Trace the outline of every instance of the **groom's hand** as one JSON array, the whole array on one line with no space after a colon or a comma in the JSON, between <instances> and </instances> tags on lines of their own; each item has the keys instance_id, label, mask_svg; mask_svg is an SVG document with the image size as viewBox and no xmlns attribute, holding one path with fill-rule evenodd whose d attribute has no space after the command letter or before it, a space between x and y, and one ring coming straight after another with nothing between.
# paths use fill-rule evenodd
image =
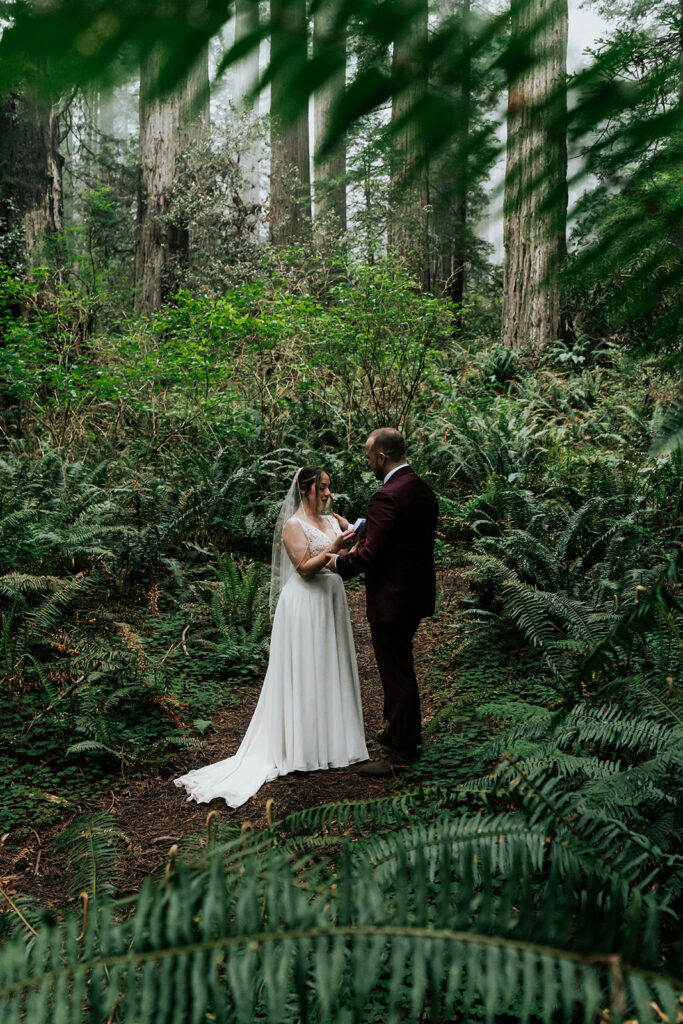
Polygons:
<instances>
[{"instance_id":1,"label":"groom's hand","mask_svg":"<svg viewBox=\"0 0 683 1024\"><path fill-rule=\"evenodd\" d=\"M326 568L332 571L336 571L336 563L337 555L332 552L328 552L326 558Z\"/></svg>"}]
</instances>

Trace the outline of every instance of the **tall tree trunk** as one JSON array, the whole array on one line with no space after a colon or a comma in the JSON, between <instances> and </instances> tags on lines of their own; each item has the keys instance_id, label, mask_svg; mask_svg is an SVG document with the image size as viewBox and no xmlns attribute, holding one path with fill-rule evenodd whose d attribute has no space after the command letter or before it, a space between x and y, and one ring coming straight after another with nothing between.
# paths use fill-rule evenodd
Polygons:
<instances>
[{"instance_id":1,"label":"tall tree trunk","mask_svg":"<svg viewBox=\"0 0 683 1024\"><path fill-rule=\"evenodd\" d=\"M346 141L341 139L332 152L321 156L319 149L327 134L334 105L345 89L346 75L346 26L335 27L336 8L329 3L318 8L314 16L314 56L321 56L332 47L343 57L343 62L326 83L314 96L314 132L315 150L314 161L315 183L315 216L324 224L332 222L337 232L345 232L347 224L346 183Z\"/></svg>"},{"instance_id":2,"label":"tall tree trunk","mask_svg":"<svg viewBox=\"0 0 683 1024\"><path fill-rule=\"evenodd\" d=\"M512 0L512 39L533 55L533 65L510 81L508 94L507 153L504 207L504 246L505 252L502 339L506 346L530 349L535 355L561 335L561 314L558 275L566 250L567 173L566 118L566 60L568 17L566 0Z\"/></svg>"},{"instance_id":3,"label":"tall tree trunk","mask_svg":"<svg viewBox=\"0 0 683 1024\"><path fill-rule=\"evenodd\" d=\"M96 166L99 147L100 117L100 91L97 83L92 83L83 90L84 112L86 121L83 139L85 146L84 162L91 177Z\"/></svg>"},{"instance_id":4,"label":"tall tree trunk","mask_svg":"<svg viewBox=\"0 0 683 1024\"><path fill-rule=\"evenodd\" d=\"M392 98L392 124L397 127L394 136L392 163L392 184L388 231L388 248L405 258L410 269L416 274L423 291L430 288L430 268L428 235L429 175L426 148L420 132L419 105L427 86L427 60L428 0L401 0L405 10L411 14L407 22L401 19L400 32L393 43L392 71L395 78L405 84ZM412 111L411 119L401 127L401 120Z\"/></svg>"},{"instance_id":5,"label":"tall tree trunk","mask_svg":"<svg viewBox=\"0 0 683 1024\"><path fill-rule=\"evenodd\" d=\"M259 79L259 46L252 49L243 60L237 63L234 68L235 84L235 93L243 110L254 117L258 116L258 109L251 94ZM243 182L241 198L245 207L258 207L260 199L260 140L250 139L240 157ZM235 0L235 40L237 41L257 31L259 27L259 4L254 0Z\"/></svg>"},{"instance_id":6,"label":"tall tree trunk","mask_svg":"<svg viewBox=\"0 0 683 1024\"><path fill-rule=\"evenodd\" d=\"M457 83L454 87L455 113L452 144L447 153L430 164L430 195L433 223L431 244L433 257L432 286L434 293L449 297L458 308L463 302L465 283L465 269L468 258L468 194L470 186L467 155L470 128L472 100L471 89L471 63L468 43L457 59ZM470 12L470 0L459 0L457 10L466 28Z\"/></svg>"},{"instance_id":7,"label":"tall tree trunk","mask_svg":"<svg viewBox=\"0 0 683 1024\"><path fill-rule=\"evenodd\" d=\"M291 125L288 119L291 102L291 83L288 71L288 66L301 66L307 59L307 21L305 0L271 0L271 19L274 29L271 39L271 62L275 70L271 84L271 206L270 221L271 239L274 243L287 245L309 229L311 216L309 161L310 157L308 111L304 110Z\"/></svg>"},{"instance_id":8,"label":"tall tree trunk","mask_svg":"<svg viewBox=\"0 0 683 1024\"><path fill-rule=\"evenodd\" d=\"M465 269L467 257L467 222L469 178L466 157L466 152L469 140L471 101L471 64L468 46L462 61L460 84L460 120L456 136L458 150L454 186L454 239L452 272L448 279L446 290L453 303L460 306L463 300L465 287ZM470 0L462 0L460 7L466 26L470 16Z\"/></svg>"},{"instance_id":9,"label":"tall tree trunk","mask_svg":"<svg viewBox=\"0 0 683 1024\"><path fill-rule=\"evenodd\" d=\"M61 231L63 227L62 157L59 150L59 114L55 105L37 99L25 91L11 94L0 99L0 230L0 236L7 236L18 230L23 236L23 242L12 248L18 250L20 246L28 254L38 249L42 239ZM16 250L15 257L22 255Z\"/></svg>"},{"instance_id":10,"label":"tall tree trunk","mask_svg":"<svg viewBox=\"0 0 683 1024\"><path fill-rule=\"evenodd\" d=\"M17 274L41 260L44 239L60 234L63 227L62 155L59 150L59 114L56 106L38 99L25 90L0 97L0 262ZM0 388L0 405L5 423L13 423L18 433L22 432L22 399L10 389L9 395ZM13 305L13 313L18 316L23 310L19 302ZM0 329L0 355L4 344L3 333Z\"/></svg>"},{"instance_id":11,"label":"tall tree trunk","mask_svg":"<svg viewBox=\"0 0 683 1024\"><path fill-rule=\"evenodd\" d=\"M183 82L168 96L149 96L158 73L160 56L151 57L142 68L140 86L140 181L136 243L135 278L135 310L140 313L150 313L160 306L171 286L169 271L171 263L181 263L187 259L189 248L189 232L186 225L169 221L171 192L181 151L208 123L208 48Z\"/></svg>"},{"instance_id":12,"label":"tall tree trunk","mask_svg":"<svg viewBox=\"0 0 683 1024\"><path fill-rule=\"evenodd\" d=\"M72 183L78 193L85 189L94 190L105 184L101 159L102 151L101 118L102 94L98 84L93 82L87 85L82 91L82 103L84 123L74 142L79 157L81 184Z\"/></svg>"}]
</instances>

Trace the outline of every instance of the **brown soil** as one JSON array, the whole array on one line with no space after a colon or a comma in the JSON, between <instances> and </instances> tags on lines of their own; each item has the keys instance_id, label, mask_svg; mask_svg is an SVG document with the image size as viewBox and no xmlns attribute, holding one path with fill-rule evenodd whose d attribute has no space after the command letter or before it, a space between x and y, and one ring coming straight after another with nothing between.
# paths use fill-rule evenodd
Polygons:
<instances>
[{"instance_id":1,"label":"brown soil","mask_svg":"<svg viewBox=\"0 0 683 1024\"><path fill-rule=\"evenodd\" d=\"M369 779L359 775L354 767L309 773L294 773L267 784L241 808L231 809L220 798L202 806L186 800L182 792L173 785L173 778L193 768L230 756L236 751L256 706L260 686L245 687L240 703L222 709L211 717L217 729L201 749L182 753L169 776L129 782L105 799L79 810L79 814L105 810L115 815L124 837L125 852L120 867L124 892L136 892L146 875L159 869L167 858L169 848L187 834L203 831L209 811L217 811L221 821L248 822L256 828L266 826L266 803L273 798L271 812L277 820L295 811L341 800L366 799L383 795L396 785L396 779ZM69 895L69 879L63 853L55 849L54 838L71 822L67 820L40 832L31 827L0 838L0 885L8 894L30 894L47 906L65 906ZM382 694L365 613L364 588L355 586L348 591L359 669L368 751L373 760L381 757L383 748L372 738L382 727ZM415 641L416 670L421 683L423 719L428 722L443 697L434 686L430 665L448 636L440 617L422 622ZM460 572L441 573L440 584L448 611L464 586Z\"/></svg>"}]
</instances>

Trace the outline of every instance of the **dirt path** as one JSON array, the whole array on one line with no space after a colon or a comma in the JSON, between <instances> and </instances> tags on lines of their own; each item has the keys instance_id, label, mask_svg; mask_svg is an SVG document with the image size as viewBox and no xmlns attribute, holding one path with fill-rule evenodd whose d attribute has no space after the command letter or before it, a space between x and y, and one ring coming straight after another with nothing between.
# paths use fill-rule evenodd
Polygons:
<instances>
[{"instance_id":1,"label":"dirt path","mask_svg":"<svg viewBox=\"0 0 683 1024\"><path fill-rule=\"evenodd\" d=\"M217 810L221 821L248 822L257 828L266 825L266 803L273 798L273 815L277 820L295 811L341 800L366 799L381 796L396 784L393 779L372 780L359 775L353 767L283 777L267 784L241 808L231 809L220 799L201 805L187 801L173 783L173 777L199 766L231 756L236 751L256 706L260 685L243 688L239 705L228 706L211 715L217 731L212 733L205 746L178 757L171 775L130 782L127 788L78 812L108 811L115 816L123 835L124 853L120 867L123 893L137 891L145 876L161 868L167 857L169 848L187 834L204 830L208 811ZM30 828L19 842L11 834L0 848L0 884L10 893L28 893L48 906L64 906L68 899L69 881L64 855L54 848L54 838L69 822L63 823L42 835ZM348 591L359 669L366 735L371 759L379 758L383 749L372 738L382 727L382 694L365 613L364 589L358 586ZM429 679L429 665L444 635L438 619L423 623L416 637L415 651L418 679ZM424 721L431 719L437 697L428 684L422 686L422 707ZM462 586L461 580L447 573L439 580L445 593L453 596Z\"/></svg>"}]
</instances>

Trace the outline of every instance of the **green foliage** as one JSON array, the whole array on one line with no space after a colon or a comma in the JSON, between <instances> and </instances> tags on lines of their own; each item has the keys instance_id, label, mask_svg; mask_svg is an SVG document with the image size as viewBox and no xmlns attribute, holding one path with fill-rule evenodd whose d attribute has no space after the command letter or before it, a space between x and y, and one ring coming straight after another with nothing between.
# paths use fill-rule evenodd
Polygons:
<instances>
[{"instance_id":1,"label":"green foliage","mask_svg":"<svg viewBox=\"0 0 683 1024\"><path fill-rule=\"evenodd\" d=\"M652 445L651 454L658 455L674 452L683 448L683 401L679 400L676 404L672 405L663 418L659 427L658 435Z\"/></svg>"},{"instance_id":2,"label":"green foliage","mask_svg":"<svg viewBox=\"0 0 683 1024\"><path fill-rule=\"evenodd\" d=\"M377 422L404 429L413 408L433 373L433 350L445 347L451 320L445 304L416 294L414 284L399 267L387 261L377 266L360 266L351 281L337 285L330 290L330 309L322 319L314 318L310 324L310 344L306 356L321 389L332 380L343 394L343 408L356 416L363 429L369 431ZM320 343L321 337L325 339L324 349Z\"/></svg>"},{"instance_id":3,"label":"green foliage","mask_svg":"<svg viewBox=\"0 0 683 1024\"><path fill-rule=\"evenodd\" d=\"M485 351L480 368L484 382L495 386L499 386L509 382L517 376L520 363L518 355L512 350L501 345L492 347Z\"/></svg>"},{"instance_id":4,"label":"green foliage","mask_svg":"<svg viewBox=\"0 0 683 1024\"><path fill-rule=\"evenodd\" d=\"M680 139L646 165L624 192L609 196L614 184L602 187L581 203L578 230L583 244L567 268L571 287L584 310L592 335L618 334L620 342L640 350L660 349L673 367L680 358L679 316L680 272L680 244L677 240L682 200L680 179L680 144ZM591 246L589 238L600 237L600 247ZM627 276L629 283L628 292L622 284Z\"/></svg>"},{"instance_id":5,"label":"green foliage","mask_svg":"<svg viewBox=\"0 0 683 1024\"><path fill-rule=\"evenodd\" d=\"M673 359L679 347L674 334L680 305L680 195L679 14L671 3L658 3L649 25L640 10L595 51L591 64L573 76L567 114L564 81L544 99L543 110L550 132L567 133L570 153L577 156L574 184L591 173L599 176L598 190L579 207L579 250L570 271L590 313L590 333L610 338L616 327L629 344L650 350L671 346ZM168 91L182 80L208 41L219 34L227 15L221 4L208 4L202 18L196 18L190 2L162 14L141 0L120 11L103 11L80 0L63 0L46 8L10 3L7 13L11 21L0 42L4 90L16 87L30 67L32 84L50 95L96 80L111 82L155 53L159 58L158 91ZM545 18L534 16L526 38L510 37L507 18L497 13L471 12L466 19L451 11L435 20L424 52L415 54L430 66L429 86L419 100L413 99L392 132L411 130L435 169L445 163L449 183L477 185L502 147L495 122L473 118L466 141L462 142L463 94L478 93L478 102L491 109L507 84L529 68ZM419 5L356 0L340 6L336 0L325 0L331 25L327 37L318 36L314 55L303 44L293 57L291 29L273 16L235 43L219 63L218 76L270 37L272 59L257 85L264 89L277 73L286 79L289 120L293 123L343 62L339 28L353 28L359 54L346 90L337 99L323 151L393 98L408 99L411 84L402 68L386 61L390 45L409 29ZM216 242L215 222L225 226L236 215L230 204L222 204L220 218L194 217L208 249ZM181 199L190 215L198 212L191 171L212 162L214 153L187 162L190 182ZM222 177L231 185L223 160L219 175L211 174L195 191L222 193ZM371 258L377 228L370 208L364 254ZM235 247L241 249L231 269L239 279L245 250L243 233ZM107 205L95 200L89 219L102 219ZM545 190L548 171L544 170L532 187ZM44 65L36 67L35 48L46 55ZM73 37L73 23L81 26L80 42ZM443 216L443 204L436 195L436 215ZM207 236L207 220L214 225L214 238Z\"/></svg>"},{"instance_id":6,"label":"green foliage","mask_svg":"<svg viewBox=\"0 0 683 1024\"><path fill-rule=\"evenodd\" d=\"M367 266L342 258L331 262L306 245L271 258L258 283L237 283L213 298L185 289L149 320L120 319L114 332L78 334L91 306L69 289L38 302L38 286L2 279L4 440L0 470L0 772L0 830L13 832L78 816L62 835L73 896L85 890L96 904L81 939L82 918L41 922L35 907L16 901L37 936L11 940L0 953L2 1019L146 1019L153 1017L292 1020L497 1019L552 1021L605 1014L652 1019L651 1000L673 1018L681 968L674 921L682 900L681 679L683 619L680 596L683 458L675 377L591 329L551 349L533 373L518 356L482 342L492 331L492 298L478 295L464 344L452 338L453 319L445 303L417 293L405 271L386 260ZM178 749L203 742L218 702L239 701L241 683L259 680L268 630L263 579L276 510L298 465L320 462L331 474L339 512L360 515L375 484L361 463L364 433L380 420L406 425L412 462L436 485L441 506L440 566L467 563L471 592L461 613L444 597L428 682L437 711L427 726L424 757L386 797L303 809L263 831L241 833L233 820L195 847L189 836L180 845L188 857L127 902L113 903L124 827L105 815L81 816L78 807L128 778L175 771ZM112 228L110 196L96 192L87 198L102 246Z\"/></svg>"},{"instance_id":7,"label":"green foliage","mask_svg":"<svg viewBox=\"0 0 683 1024\"><path fill-rule=\"evenodd\" d=\"M482 610L516 623L526 641L542 648L550 666L562 676L572 675L571 665L581 651L594 672L598 663L598 653L612 649L620 636L626 640L628 664L650 665L656 651L670 651L660 667L664 673L677 671L679 662L680 608L675 593L678 578L676 568L665 571L666 540L647 526L657 514L636 495L596 496L577 509L555 498L541 502L532 495L502 490L498 495L497 520L491 517L474 525L498 532L476 542L475 577ZM660 622L655 613L647 621L639 647L631 652L636 621L645 622L642 606L630 613L629 606L648 585L653 586L665 619ZM494 620L475 611L469 619L491 629ZM659 639L658 628L663 628L669 639Z\"/></svg>"},{"instance_id":8,"label":"green foliage","mask_svg":"<svg viewBox=\"0 0 683 1024\"><path fill-rule=\"evenodd\" d=\"M656 0L646 8L638 2L604 6L611 27L591 55L605 80L631 94L628 109L614 109L604 118L597 151L588 145L584 151L599 182L577 204L575 233L576 251L567 269L567 284L581 312L581 321L595 339L617 341L640 352L659 350L673 367L680 356L680 276L681 160L679 50L680 11L668 0ZM648 132L644 122L654 124L671 118L673 125L655 138Z\"/></svg>"},{"instance_id":9,"label":"green foliage","mask_svg":"<svg viewBox=\"0 0 683 1024\"><path fill-rule=\"evenodd\" d=\"M478 492L488 485L494 488L519 481L522 485L545 464L546 451L541 441L542 423L533 411L519 405L514 408L495 405L482 416L468 406L462 404L449 407L443 417L435 423L427 445L427 457L438 469L439 476L447 487L457 485L466 490Z\"/></svg>"},{"instance_id":10,"label":"green foliage","mask_svg":"<svg viewBox=\"0 0 683 1024\"><path fill-rule=\"evenodd\" d=\"M85 795L96 796L118 765L135 766L171 756L175 747L199 742L190 724L199 711L206 715L239 681L252 680L261 668L266 630L261 565L242 562L238 569L227 555L217 557L223 581L219 590L210 583L212 554L199 544L208 525L226 507L219 494L210 501L210 482L186 492L154 477L132 482L125 465L108 461L91 465L69 461L50 449L37 459L18 452L7 452L0 466L2 489L0 532L0 653L3 682L1 692L3 752L0 757L6 782L0 802L0 820L5 828L36 815L50 821ZM247 538L243 518L249 514L256 529L257 506L253 503L234 531ZM183 569L175 555L189 543L193 556Z\"/></svg>"},{"instance_id":11,"label":"green foliage","mask_svg":"<svg viewBox=\"0 0 683 1024\"><path fill-rule=\"evenodd\" d=\"M635 1011L643 1021L655 1019L647 1003L656 996L668 1012L675 1011L678 982L657 970L654 940L661 920L656 901L637 887L578 868L566 857L544 872L547 845L541 831L536 855L500 854L500 823L474 818L463 850L445 818L436 828L428 857L409 828L390 837L385 858L374 867L367 853L377 845L343 843L332 874L324 860L302 876L275 844L257 856L239 838L192 869L179 862L162 885L146 882L133 913L120 920L115 907L103 905L79 942L77 921L69 918L58 928L43 929L28 953L17 941L7 945L0 959L0 997L9 1020L24 1008L27 1021L38 1020L48 1005L74 1022L84 1018L85 1007L99 1019L120 1003L123 1019L152 1020L160 1007L166 1019L202 1021L207 1011L225 1020L365 1019L380 1007L386 1019L415 1018L428 1007L433 1017L483 1005L488 1019L505 1012L520 1020L571 1020L578 1007L591 1017L602 1009ZM225 858L242 863L243 871L225 871ZM558 883L567 870L578 885ZM619 988L614 988L613 964L618 964ZM473 872L472 848L478 852Z\"/></svg>"},{"instance_id":12,"label":"green foliage","mask_svg":"<svg viewBox=\"0 0 683 1024\"><path fill-rule=\"evenodd\" d=\"M116 893L119 871L117 863L122 845L125 838L113 816L105 813L100 813L77 818L58 836L57 847L65 852L71 885L71 896L75 897L85 892L93 902Z\"/></svg>"},{"instance_id":13,"label":"green foliage","mask_svg":"<svg viewBox=\"0 0 683 1024\"><path fill-rule=\"evenodd\" d=\"M59 446L80 427L81 416L95 423L97 435L117 446L123 437L155 422L173 406L169 430L207 418L222 431L241 432L248 443L260 433L268 448L283 447L312 428L324 439L323 426L329 425L329 446L337 430L350 422L358 437L376 421L405 425L427 398L433 379L435 355L446 346L453 319L446 303L418 295L404 269L388 260L369 266L339 258L324 302L307 293L294 295L291 282L276 276L269 287L261 284L240 285L217 298L195 297L185 289L149 320L124 320L113 337L95 339L86 347L76 343L72 323L81 321L74 292L56 290L53 313L37 302L30 303L27 317L7 313L7 335L0 372L0 389L32 414L44 417L54 445ZM1 281L9 309L19 286L11 277ZM10 406L5 423L11 432L15 429L16 408Z\"/></svg>"},{"instance_id":14,"label":"green foliage","mask_svg":"<svg viewBox=\"0 0 683 1024\"><path fill-rule=\"evenodd\" d=\"M269 625L265 587L266 575L264 567L258 564L247 567L238 567L228 554L222 555L216 557L217 570L220 580L220 588L214 593L211 603L212 616L221 636L215 648L215 659L229 677L235 680L245 679L252 680L261 666L269 632Z\"/></svg>"}]
</instances>

